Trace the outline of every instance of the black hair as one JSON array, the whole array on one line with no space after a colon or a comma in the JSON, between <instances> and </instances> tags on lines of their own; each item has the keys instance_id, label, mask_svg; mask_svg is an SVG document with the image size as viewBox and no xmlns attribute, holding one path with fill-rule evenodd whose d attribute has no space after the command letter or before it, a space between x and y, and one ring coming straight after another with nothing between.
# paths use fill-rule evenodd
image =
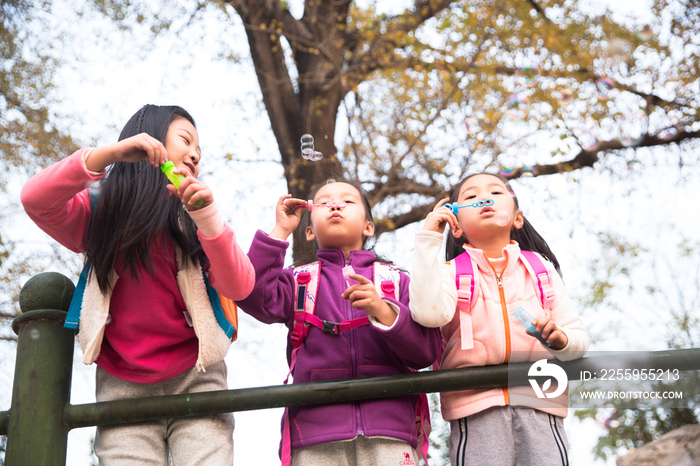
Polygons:
<instances>
[{"instance_id":1,"label":"black hair","mask_svg":"<svg viewBox=\"0 0 700 466\"><path fill-rule=\"evenodd\" d=\"M523 226L519 229L512 227L510 234L510 239L517 242L521 250L537 252L550 261L554 266L556 271L561 275L559 263L555 256L544 239L523 215ZM495 177L503 182L514 200L515 208L519 210L519 202L508 180L499 174L487 173L482 172L469 175L457 184L452 193L450 199L450 203L457 202L462 187L465 182L473 176L482 175L487 175ZM447 262L464 252L463 245L468 243L469 241L464 232L460 238L455 238L451 230L448 233L445 251Z\"/></svg>"},{"instance_id":2,"label":"black hair","mask_svg":"<svg viewBox=\"0 0 700 466\"><path fill-rule=\"evenodd\" d=\"M119 256L125 268L129 268L133 279L138 280L138 266L151 274L155 272L149 249L157 239L167 238L183 251L185 257L193 262L204 258L204 253L197 236L197 227L185 210L180 200L165 188L169 181L160 170L144 160L137 162L116 162L110 167L107 175L99 182L99 194L95 208L92 214L86 263L91 265L102 293L107 293L110 287L108 277ZM184 118L195 126L194 120L188 112L177 106L166 106L144 105L125 125L119 137L119 141L145 132L164 144L170 123L179 118Z\"/></svg>"},{"instance_id":3,"label":"black hair","mask_svg":"<svg viewBox=\"0 0 700 466\"><path fill-rule=\"evenodd\" d=\"M299 224L295 230L293 236L295 244L301 244L306 243L305 247L301 248L301 256L294 262L293 266L295 267L313 262L317 260L318 245L316 241L306 241L306 230L311 224L310 210L304 208ZM351 180L329 180L324 183L316 185L309 195L309 199L313 200L320 189L324 186L331 182L335 182L344 183L353 186L359 192L365 212L365 219L373 223L373 215L368 193L359 182ZM377 262L392 263L392 261L378 255L374 250L374 246L367 248L367 245L371 237L364 237L362 243L362 249L371 251L375 254Z\"/></svg>"}]
</instances>

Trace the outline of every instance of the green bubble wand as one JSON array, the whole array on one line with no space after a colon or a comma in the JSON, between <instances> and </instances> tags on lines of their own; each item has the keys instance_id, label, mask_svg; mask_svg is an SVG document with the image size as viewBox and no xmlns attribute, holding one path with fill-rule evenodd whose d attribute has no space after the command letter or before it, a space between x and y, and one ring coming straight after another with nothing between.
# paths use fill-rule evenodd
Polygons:
<instances>
[{"instance_id":1,"label":"green bubble wand","mask_svg":"<svg viewBox=\"0 0 700 466\"><path fill-rule=\"evenodd\" d=\"M173 173L176 167L172 161L167 161L160 166L161 170L175 187L179 190L180 183L185 179L184 175ZM201 207L203 203L203 199L199 199L194 205L195 209Z\"/></svg>"}]
</instances>

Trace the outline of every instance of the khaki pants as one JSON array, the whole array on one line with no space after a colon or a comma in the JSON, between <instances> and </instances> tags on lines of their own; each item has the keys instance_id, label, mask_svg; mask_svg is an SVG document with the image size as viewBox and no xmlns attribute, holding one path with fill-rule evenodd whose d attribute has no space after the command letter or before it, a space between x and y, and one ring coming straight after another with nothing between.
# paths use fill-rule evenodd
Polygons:
<instances>
[{"instance_id":1,"label":"khaki pants","mask_svg":"<svg viewBox=\"0 0 700 466\"><path fill-rule=\"evenodd\" d=\"M233 465L233 439L234 419L231 413L217 415L194 418L185 418L112 426L98 426L94 447L100 466L167 466L169 450L173 466ZM222 361L206 368L206 372L197 372L195 367L162 383L144 384L127 381L111 375L98 366L96 376L96 397L98 402L125 399L220 390L227 389L225 362Z\"/></svg>"}]
</instances>

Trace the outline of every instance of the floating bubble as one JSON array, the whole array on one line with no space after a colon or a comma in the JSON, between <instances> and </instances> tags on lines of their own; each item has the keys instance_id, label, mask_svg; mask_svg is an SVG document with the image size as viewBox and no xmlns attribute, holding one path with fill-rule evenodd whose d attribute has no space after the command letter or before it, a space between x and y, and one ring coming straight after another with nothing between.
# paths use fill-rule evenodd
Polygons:
<instances>
[{"instance_id":1,"label":"floating bubble","mask_svg":"<svg viewBox=\"0 0 700 466\"><path fill-rule=\"evenodd\" d=\"M674 138L678 133L678 120L675 118L671 118L670 122L672 126L664 128L657 133L657 137L662 140L670 140Z\"/></svg>"},{"instance_id":2,"label":"floating bubble","mask_svg":"<svg viewBox=\"0 0 700 466\"><path fill-rule=\"evenodd\" d=\"M629 120L625 122L621 128L621 132L620 143L625 147L631 147L636 146L643 141L645 135L646 127L647 112L643 109L639 108L631 114Z\"/></svg>"},{"instance_id":3,"label":"floating bubble","mask_svg":"<svg viewBox=\"0 0 700 466\"><path fill-rule=\"evenodd\" d=\"M506 121L514 122L518 122L522 121L526 118L526 114L524 111L517 109L510 109L505 112L503 116Z\"/></svg>"},{"instance_id":4,"label":"floating bubble","mask_svg":"<svg viewBox=\"0 0 700 466\"><path fill-rule=\"evenodd\" d=\"M502 166L499 169L499 174L505 177L509 177L510 176L515 172L515 168L509 168Z\"/></svg>"},{"instance_id":5,"label":"floating bubble","mask_svg":"<svg viewBox=\"0 0 700 466\"><path fill-rule=\"evenodd\" d=\"M301 138L301 147L302 157L307 160L315 161L319 160L323 157L322 153L315 150L314 139L312 135L308 134L304 134Z\"/></svg>"},{"instance_id":6,"label":"floating bubble","mask_svg":"<svg viewBox=\"0 0 700 466\"><path fill-rule=\"evenodd\" d=\"M579 143L582 149L589 151L595 150L600 144L596 137L589 130L579 137Z\"/></svg>"},{"instance_id":7,"label":"floating bubble","mask_svg":"<svg viewBox=\"0 0 700 466\"><path fill-rule=\"evenodd\" d=\"M598 100L609 100L609 91L614 88L614 82L609 78L601 78L596 81L596 85L598 92Z\"/></svg>"},{"instance_id":8,"label":"floating bubble","mask_svg":"<svg viewBox=\"0 0 700 466\"><path fill-rule=\"evenodd\" d=\"M496 224L500 226L504 226L508 224L510 221L510 216L508 212L502 211L498 211L500 212L497 212L494 218Z\"/></svg>"},{"instance_id":9,"label":"floating bubble","mask_svg":"<svg viewBox=\"0 0 700 466\"><path fill-rule=\"evenodd\" d=\"M642 166L641 162L637 160L634 159L627 162L627 170L630 171L637 171L641 170Z\"/></svg>"},{"instance_id":10,"label":"floating bubble","mask_svg":"<svg viewBox=\"0 0 700 466\"><path fill-rule=\"evenodd\" d=\"M676 128L674 127L668 127L670 128L665 128L658 132L657 135L658 138L664 140L668 140L672 139L676 136L678 132Z\"/></svg>"},{"instance_id":11,"label":"floating bubble","mask_svg":"<svg viewBox=\"0 0 700 466\"><path fill-rule=\"evenodd\" d=\"M29 333L29 336L34 340L36 340L40 338L40 333L38 329L31 329Z\"/></svg>"},{"instance_id":12,"label":"floating bubble","mask_svg":"<svg viewBox=\"0 0 700 466\"><path fill-rule=\"evenodd\" d=\"M567 105L571 102L573 95L572 91L571 90L567 88L568 89L563 89L560 93L559 103L562 105Z\"/></svg>"},{"instance_id":13,"label":"floating bubble","mask_svg":"<svg viewBox=\"0 0 700 466\"><path fill-rule=\"evenodd\" d=\"M536 80L538 72L538 68L535 64L522 67L518 70L518 74L526 78L525 84L528 88L532 87L536 84Z\"/></svg>"},{"instance_id":14,"label":"floating bubble","mask_svg":"<svg viewBox=\"0 0 700 466\"><path fill-rule=\"evenodd\" d=\"M535 167L533 166L524 166L521 170L521 177L526 178L530 178L535 176Z\"/></svg>"},{"instance_id":15,"label":"floating bubble","mask_svg":"<svg viewBox=\"0 0 700 466\"><path fill-rule=\"evenodd\" d=\"M507 100L506 105L509 107L517 108L528 104L528 97L518 94L514 94Z\"/></svg>"},{"instance_id":16,"label":"floating bubble","mask_svg":"<svg viewBox=\"0 0 700 466\"><path fill-rule=\"evenodd\" d=\"M471 134L474 132L478 129L478 122L474 119L470 118L466 118L464 122L466 129L467 134Z\"/></svg>"},{"instance_id":17,"label":"floating bubble","mask_svg":"<svg viewBox=\"0 0 700 466\"><path fill-rule=\"evenodd\" d=\"M648 26L643 29L643 30L639 31L636 35L637 38L643 41L647 41L651 40L654 36L654 33L651 27L652 26Z\"/></svg>"}]
</instances>

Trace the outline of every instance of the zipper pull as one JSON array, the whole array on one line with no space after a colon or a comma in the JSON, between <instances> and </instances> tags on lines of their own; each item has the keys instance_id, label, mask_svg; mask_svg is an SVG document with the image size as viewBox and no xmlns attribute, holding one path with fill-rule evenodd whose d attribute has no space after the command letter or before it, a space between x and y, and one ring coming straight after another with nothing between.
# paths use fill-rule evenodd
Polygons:
<instances>
[{"instance_id":1,"label":"zipper pull","mask_svg":"<svg viewBox=\"0 0 700 466\"><path fill-rule=\"evenodd\" d=\"M496 275L496 277L498 285L499 288L503 288L502 279L500 275Z\"/></svg>"}]
</instances>

